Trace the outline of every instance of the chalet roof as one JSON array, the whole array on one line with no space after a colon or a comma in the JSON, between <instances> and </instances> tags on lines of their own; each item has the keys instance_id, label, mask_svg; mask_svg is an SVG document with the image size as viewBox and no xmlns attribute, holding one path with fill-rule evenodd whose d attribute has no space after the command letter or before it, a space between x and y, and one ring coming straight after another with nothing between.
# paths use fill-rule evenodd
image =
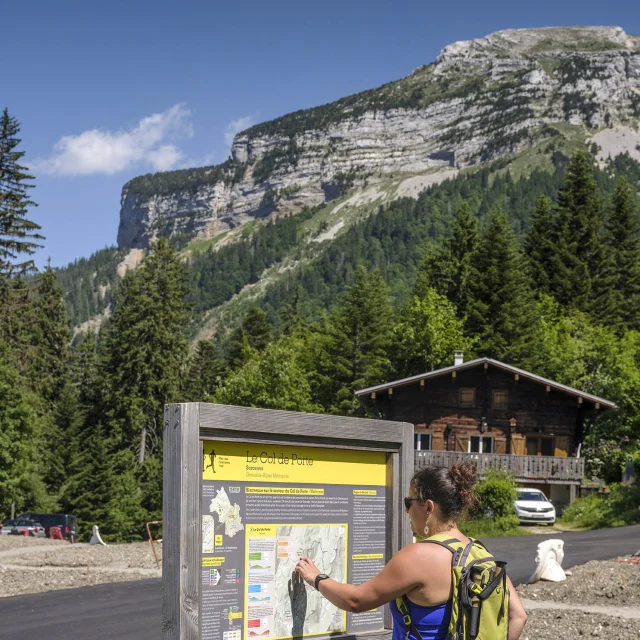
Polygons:
<instances>
[{"instance_id":1,"label":"chalet roof","mask_svg":"<svg viewBox=\"0 0 640 640\"><path fill-rule=\"evenodd\" d=\"M355 396L362 396L396 387L408 385L418 381L468 369L486 364L509 372L538 383L593 403L597 403L604 408L616 408L615 403L605 399L553 381L499 361L486 357L472 360L456 365L393 381L356 391Z\"/></svg>"}]
</instances>

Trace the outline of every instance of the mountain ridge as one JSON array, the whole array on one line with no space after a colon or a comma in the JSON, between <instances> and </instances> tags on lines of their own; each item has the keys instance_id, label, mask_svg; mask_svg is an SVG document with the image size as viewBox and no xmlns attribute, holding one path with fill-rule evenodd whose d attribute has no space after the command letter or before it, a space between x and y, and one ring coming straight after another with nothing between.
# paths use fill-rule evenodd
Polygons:
<instances>
[{"instance_id":1,"label":"mountain ridge","mask_svg":"<svg viewBox=\"0 0 640 640\"><path fill-rule=\"evenodd\" d=\"M118 242L120 248L147 248L159 235L211 238L256 218L287 214L331 201L357 187L365 187L403 174L407 177L445 169L461 169L517 154L558 133L556 122L585 128L583 139L603 129L623 124L635 127L640 119L640 37L627 35L620 27L549 28L541 29L505 30L479 39L452 43L443 49L435 62L417 68L409 76L328 104L290 114L254 126L236 135L232 147L232 157L222 165L139 176L123 186Z\"/></svg>"}]
</instances>

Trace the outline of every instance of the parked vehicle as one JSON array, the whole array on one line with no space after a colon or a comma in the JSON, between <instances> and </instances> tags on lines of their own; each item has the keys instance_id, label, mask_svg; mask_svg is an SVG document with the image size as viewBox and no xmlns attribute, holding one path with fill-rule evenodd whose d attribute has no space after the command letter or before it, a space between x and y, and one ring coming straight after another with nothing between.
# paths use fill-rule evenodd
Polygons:
<instances>
[{"instance_id":1,"label":"parked vehicle","mask_svg":"<svg viewBox=\"0 0 640 640\"><path fill-rule=\"evenodd\" d=\"M44 526L46 537L49 537L49 531L50 527L55 526L59 527L63 537L71 542L78 542L78 526L76 516L68 514L48 514L26 513L18 517L26 518L38 521Z\"/></svg>"},{"instance_id":2,"label":"parked vehicle","mask_svg":"<svg viewBox=\"0 0 640 640\"><path fill-rule=\"evenodd\" d=\"M517 488L517 497L514 503L515 513L519 519L521 524L530 523L539 523L554 524L556 520L556 511L554 506L547 498L542 491L537 489L521 488Z\"/></svg>"},{"instance_id":3,"label":"parked vehicle","mask_svg":"<svg viewBox=\"0 0 640 640\"><path fill-rule=\"evenodd\" d=\"M32 519L21 517L11 520L5 520L1 529L0 530L0 534L5 535L26 535L34 537L45 537L45 528L41 523Z\"/></svg>"}]
</instances>

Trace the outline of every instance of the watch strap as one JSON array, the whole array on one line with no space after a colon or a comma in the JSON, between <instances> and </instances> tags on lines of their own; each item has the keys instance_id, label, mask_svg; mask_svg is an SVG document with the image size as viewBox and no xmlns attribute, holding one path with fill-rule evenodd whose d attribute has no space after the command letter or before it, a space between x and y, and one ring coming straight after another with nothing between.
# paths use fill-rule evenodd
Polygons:
<instances>
[{"instance_id":1,"label":"watch strap","mask_svg":"<svg viewBox=\"0 0 640 640\"><path fill-rule=\"evenodd\" d=\"M328 579L329 577L328 575L321 573L316 576L314 583L315 590L319 590L319 584L321 580Z\"/></svg>"}]
</instances>

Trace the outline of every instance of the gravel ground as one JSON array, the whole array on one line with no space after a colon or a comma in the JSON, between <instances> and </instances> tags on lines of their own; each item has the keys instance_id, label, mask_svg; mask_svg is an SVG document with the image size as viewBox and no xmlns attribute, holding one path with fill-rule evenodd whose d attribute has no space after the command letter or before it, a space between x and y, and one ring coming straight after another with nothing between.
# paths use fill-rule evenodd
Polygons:
<instances>
[{"instance_id":1,"label":"gravel ground","mask_svg":"<svg viewBox=\"0 0 640 640\"><path fill-rule=\"evenodd\" d=\"M162 574L157 568L149 543L117 544L108 546L81 544L72 545L67 542L17 536L2 536L0 540L0 597L42 592L58 589L65 589L111 582L119 582L158 577Z\"/></svg>"},{"instance_id":2,"label":"gravel ground","mask_svg":"<svg viewBox=\"0 0 640 640\"><path fill-rule=\"evenodd\" d=\"M572 569L572 575L568 576L565 582L557 583L541 581L530 585L525 585L518 587L518 593L524 598L546 600L567 603L576 603L588 605L640 606L640 565L620 563L612 561L592 561Z\"/></svg>"},{"instance_id":3,"label":"gravel ground","mask_svg":"<svg viewBox=\"0 0 640 640\"><path fill-rule=\"evenodd\" d=\"M571 611L536 610L529 613L525 628L521 636L521 640L571 640L583 638L599 637L605 640L637 640L640 636L640 620L631 620Z\"/></svg>"},{"instance_id":4,"label":"gravel ground","mask_svg":"<svg viewBox=\"0 0 640 640\"><path fill-rule=\"evenodd\" d=\"M521 597L535 602L537 606L569 606L573 609L529 609L527 623L520 640L570 640L589 637L599 637L609 640L637 640L640 636L640 619L630 619L629 612L637 612L640 605L640 565L620 563L611 561L591 561L583 565L572 568L571 573L565 582L555 583L542 581L529 585L521 585L516 589ZM591 606L607 608L611 615L586 611Z\"/></svg>"}]
</instances>

